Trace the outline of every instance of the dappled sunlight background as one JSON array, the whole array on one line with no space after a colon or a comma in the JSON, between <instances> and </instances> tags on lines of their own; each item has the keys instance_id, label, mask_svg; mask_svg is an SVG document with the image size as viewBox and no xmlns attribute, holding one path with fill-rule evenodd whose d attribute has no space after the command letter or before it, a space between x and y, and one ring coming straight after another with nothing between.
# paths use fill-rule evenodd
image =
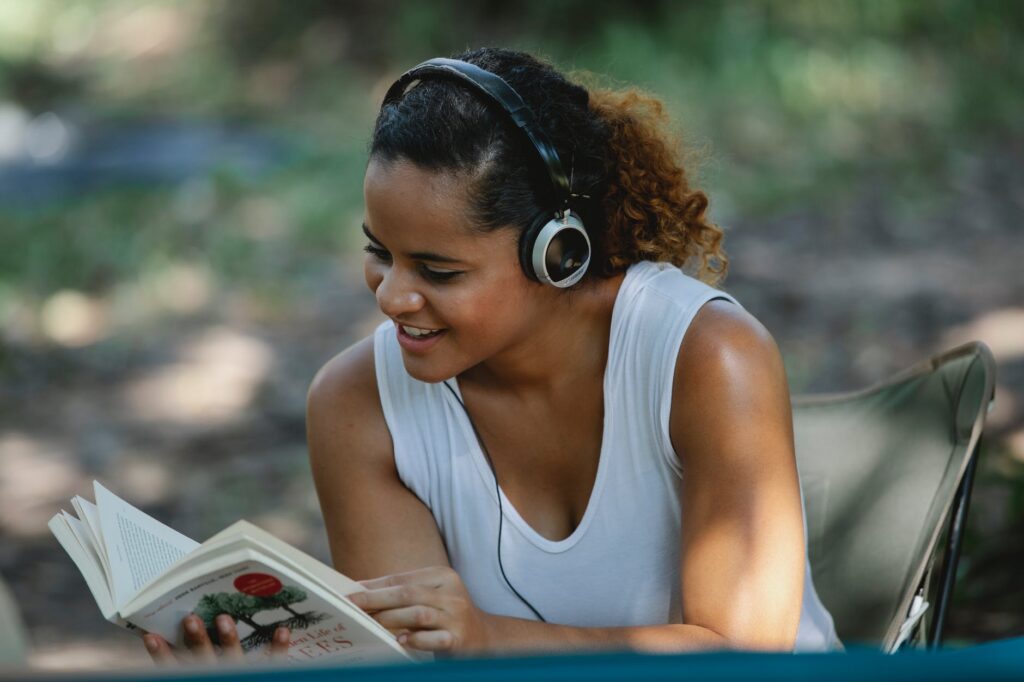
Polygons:
<instances>
[{"instance_id":1,"label":"dappled sunlight background","mask_svg":"<svg viewBox=\"0 0 1024 682\"><path fill-rule=\"evenodd\" d=\"M307 388L318 367L382 320L362 280L360 223L365 149L379 103L393 79L423 59L490 44L525 49L562 67L604 74L607 85L644 87L664 100L687 144L695 183L709 192L711 216L725 229L731 271L723 285L768 327L782 350L793 393L855 389L874 383L930 355L972 340L984 340L997 356L999 374L948 631L954 643L1024 634L1024 592L1013 569L1024 561L1024 130L1024 4L1012 1L880 0L619 3L606 0L460 2L227 0L4 0L0 12L0 573L14 591L30 636L29 664L46 669L121 668L148 663L139 641L103 621L81 577L44 525L75 494L90 496L93 478L195 540L244 517L327 562L328 552L305 452L304 404Z\"/></svg>"}]
</instances>

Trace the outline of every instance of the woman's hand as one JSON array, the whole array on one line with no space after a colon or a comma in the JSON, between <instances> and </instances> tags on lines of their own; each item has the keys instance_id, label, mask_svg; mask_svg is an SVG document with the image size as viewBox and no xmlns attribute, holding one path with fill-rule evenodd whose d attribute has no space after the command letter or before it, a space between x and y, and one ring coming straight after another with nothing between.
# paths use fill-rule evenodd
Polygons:
<instances>
[{"instance_id":1,"label":"woman's hand","mask_svg":"<svg viewBox=\"0 0 1024 682\"><path fill-rule=\"evenodd\" d=\"M414 649L446 653L470 653L487 651L491 645L489 634L489 616L475 606L459 575L447 566L427 568L360 582L368 591L351 594L348 598L396 635L400 644Z\"/></svg>"},{"instance_id":2,"label":"woman's hand","mask_svg":"<svg viewBox=\"0 0 1024 682\"><path fill-rule=\"evenodd\" d=\"M244 655L233 618L223 613L215 618L218 635L219 647L215 647L208 634L204 623L198 616L191 614L183 619L182 623L188 654L174 649L161 636L147 632L143 637L144 644L154 662L160 665L179 663L215 663L218 659L237 664L243 662ZM282 662L287 660L290 635L288 628L278 627L275 632L269 648L269 656L272 661Z\"/></svg>"}]
</instances>

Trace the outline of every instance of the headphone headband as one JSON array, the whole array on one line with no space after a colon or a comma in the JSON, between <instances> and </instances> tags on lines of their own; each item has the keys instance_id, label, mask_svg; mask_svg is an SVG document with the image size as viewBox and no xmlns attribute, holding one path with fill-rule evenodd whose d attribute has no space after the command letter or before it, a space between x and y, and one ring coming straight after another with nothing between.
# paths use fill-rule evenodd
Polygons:
<instances>
[{"instance_id":1,"label":"headphone headband","mask_svg":"<svg viewBox=\"0 0 1024 682\"><path fill-rule=\"evenodd\" d=\"M540 156L548 171L556 202L552 211L541 214L520 233L519 256L524 273L528 278L560 288L570 287L580 281L589 266L591 254L590 239L579 217L569 209L570 184L554 146L540 127L533 112L514 89L501 77L466 61L444 58L435 58L424 62L406 72L393 83L385 95L381 108L400 99L411 82L426 76L451 78L468 85L497 103L526 135Z\"/></svg>"},{"instance_id":2,"label":"headphone headband","mask_svg":"<svg viewBox=\"0 0 1024 682\"><path fill-rule=\"evenodd\" d=\"M501 77L466 61L444 58L435 58L426 61L407 71L388 89L381 107L401 98L410 82L419 79L426 74L454 78L470 85L496 102L509 114L517 126L524 131L546 166L556 197L557 211L567 210L570 194L570 187L557 152L547 136L540 128L532 111L513 88Z\"/></svg>"}]
</instances>

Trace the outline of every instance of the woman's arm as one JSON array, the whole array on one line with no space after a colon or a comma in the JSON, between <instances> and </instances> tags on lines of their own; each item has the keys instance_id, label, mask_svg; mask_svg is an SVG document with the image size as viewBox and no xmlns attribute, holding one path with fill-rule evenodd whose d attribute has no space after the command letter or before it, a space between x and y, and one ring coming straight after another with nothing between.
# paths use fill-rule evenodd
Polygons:
<instances>
[{"instance_id":1,"label":"woman's arm","mask_svg":"<svg viewBox=\"0 0 1024 682\"><path fill-rule=\"evenodd\" d=\"M772 337L754 317L729 301L707 302L688 331L677 362L670 436L683 468L683 536L681 572L684 622L706 628L724 637L731 645L756 649L793 649L801 611L805 562L805 549L789 390L781 355Z\"/></svg>"},{"instance_id":2,"label":"woman's arm","mask_svg":"<svg viewBox=\"0 0 1024 682\"><path fill-rule=\"evenodd\" d=\"M383 416L377 389L373 352L373 339L371 335L335 357L320 370L312 383L307 400L307 438L313 476L325 523L334 565L339 571L356 580L365 579L431 566L448 566L448 559L434 519L423 503L401 483L395 467L390 434Z\"/></svg>"},{"instance_id":3,"label":"woman's arm","mask_svg":"<svg viewBox=\"0 0 1024 682\"><path fill-rule=\"evenodd\" d=\"M449 569L426 569L369 582L370 592L360 595L358 602L391 628L410 628L411 646L442 651L495 651L612 648L665 651L723 648L792 650L801 611L805 556L801 510L793 441L789 393L781 357L773 339L757 320L732 303L712 301L701 308L681 344L675 370L670 436L683 468L681 577L683 600L683 624L637 627L599 628L570 627L484 614L474 607L457 575Z\"/></svg>"}]
</instances>

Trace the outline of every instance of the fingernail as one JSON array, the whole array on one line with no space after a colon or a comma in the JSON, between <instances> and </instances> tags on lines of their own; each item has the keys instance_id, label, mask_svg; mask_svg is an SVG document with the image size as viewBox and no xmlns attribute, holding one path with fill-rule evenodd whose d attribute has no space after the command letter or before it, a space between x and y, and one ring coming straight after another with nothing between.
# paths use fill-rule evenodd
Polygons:
<instances>
[{"instance_id":1,"label":"fingernail","mask_svg":"<svg viewBox=\"0 0 1024 682\"><path fill-rule=\"evenodd\" d=\"M222 617L218 617L217 622L218 630L221 635L229 635L231 631L231 623L229 618L225 616L220 616Z\"/></svg>"},{"instance_id":2,"label":"fingernail","mask_svg":"<svg viewBox=\"0 0 1024 682\"><path fill-rule=\"evenodd\" d=\"M403 634L398 637L398 642L403 645L407 643L408 639L408 635L407 634Z\"/></svg>"},{"instance_id":3,"label":"fingernail","mask_svg":"<svg viewBox=\"0 0 1024 682\"><path fill-rule=\"evenodd\" d=\"M158 648L158 644L154 636L149 635L145 635L143 638L146 649L151 652L156 652Z\"/></svg>"},{"instance_id":4,"label":"fingernail","mask_svg":"<svg viewBox=\"0 0 1024 682\"><path fill-rule=\"evenodd\" d=\"M289 638L289 632L286 628L280 627L275 630L275 640L280 643L286 643Z\"/></svg>"},{"instance_id":5,"label":"fingernail","mask_svg":"<svg viewBox=\"0 0 1024 682\"><path fill-rule=\"evenodd\" d=\"M197 622L197 617L191 617L186 618L185 625L185 629L189 634L194 635L199 632L199 626Z\"/></svg>"},{"instance_id":6,"label":"fingernail","mask_svg":"<svg viewBox=\"0 0 1024 682\"><path fill-rule=\"evenodd\" d=\"M349 595L348 599L357 606L361 606L364 602L364 596L362 592L359 592Z\"/></svg>"}]
</instances>

